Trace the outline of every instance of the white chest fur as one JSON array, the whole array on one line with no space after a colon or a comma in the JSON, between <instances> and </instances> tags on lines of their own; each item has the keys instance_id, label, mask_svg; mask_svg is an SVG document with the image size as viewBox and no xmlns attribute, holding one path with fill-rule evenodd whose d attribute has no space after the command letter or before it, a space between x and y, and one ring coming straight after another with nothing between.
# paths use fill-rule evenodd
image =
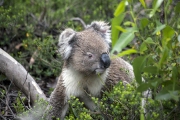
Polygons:
<instances>
[{"instance_id":1,"label":"white chest fur","mask_svg":"<svg viewBox=\"0 0 180 120\"><path fill-rule=\"evenodd\" d=\"M104 74L100 75L96 75L88 77L84 76L78 72L72 69L63 69L62 73L63 83L66 89L66 94L68 97L73 96L78 96L76 97L83 95L85 92L85 87L89 91L91 95L96 96L98 96L100 93L100 91L102 87L105 83L106 78L107 74L107 69L106 72Z\"/></svg>"}]
</instances>

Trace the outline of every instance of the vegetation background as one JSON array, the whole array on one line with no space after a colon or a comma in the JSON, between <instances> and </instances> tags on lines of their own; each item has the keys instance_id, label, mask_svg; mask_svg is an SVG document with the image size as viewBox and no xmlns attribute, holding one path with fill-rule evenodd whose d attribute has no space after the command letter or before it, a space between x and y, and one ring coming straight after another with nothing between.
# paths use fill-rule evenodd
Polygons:
<instances>
[{"instance_id":1,"label":"vegetation background","mask_svg":"<svg viewBox=\"0 0 180 120\"><path fill-rule=\"evenodd\" d=\"M178 120L180 113L180 104L179 99L180 91L179 87L180 83L179 79L180 75L180 59L179 55L180 41L180 2L177 0L108 0L86 0L28 0L0 0L0 47L11 55L26 68L26 69L36 80L47 96L49 96L57 81L57 77L61 71L62 62L61 58L58 54L57 49L58 36L64 29L70 27L78 31L83 30L81 22L73 21L72 18L79 17L87 24L95 20L102 20L108 22L112 25L112 52L118 56L123 58L133 64L137 85L134 84L125 86L120 82L110 93L108 90L100 101L96 98L92 98L97 105L97 108L101 108L104 114L109 115L112 119L137 120L152 120L156 119L171 120L171 119ZM31 106L28 105L28 100L4 75L0 73L0 119L14 119L16 115L31 109ZM91 112L83 107L83 103L80 103L77 98L73 98L70 102L71 106L67 119L103 119L100 113ZM143 97L141 93L147 89L152 89L152 98L146 98L146 107L148 111L144 113L140 102ZM141 80L144 76L145 81Z\"/></svg>"}]
</instances>

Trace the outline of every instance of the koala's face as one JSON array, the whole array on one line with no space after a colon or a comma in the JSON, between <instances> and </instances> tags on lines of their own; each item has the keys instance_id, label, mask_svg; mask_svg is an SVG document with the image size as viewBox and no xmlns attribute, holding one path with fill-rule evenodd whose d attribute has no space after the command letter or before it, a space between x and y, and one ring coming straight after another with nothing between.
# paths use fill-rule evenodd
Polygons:
<instances>
[{"instance_id":1,"label":"koala's face","mask_svg":"<svg viewBox=\"0 0 180 120\"><path fill-rule=\"evenodd\" d=\"M75 35L74 42L72 48L72 54L69 61L72 66L77 70L86 74L92 74L96 73L96 74L100 73L100 74L104 72L110 65L109 50L109 46L104 40L97 32L92 29L91 29L80 32Z\"/></svg>"},{"instance_id":2,"label":"koala's face","mask_svg":"<svg viewBox=\"0 0 180 120\"><path fill-rule=\"evenodd\" d=\"M97 74L103 74L104 72L110 65L109 48L110 48L109 44L111 43L105 39L108 39L106 35L104 35L106 31L107 32L108 32L108 35L110 35L109 33L110 32L105 29L99 29L103 27L92 24L96 27L95 28L91 25L90 27L85 30L80 32L76 32L71 29L67 29L65 33L61 33L64 34L60 36L59 47L61 48L59 49L62 56L64 56L64 59L67 60L67 64L71 67L73 67L75 70L80 72L86 75ZM103 26L105 24L104 22Z\"/></svg>"}]
</instances>

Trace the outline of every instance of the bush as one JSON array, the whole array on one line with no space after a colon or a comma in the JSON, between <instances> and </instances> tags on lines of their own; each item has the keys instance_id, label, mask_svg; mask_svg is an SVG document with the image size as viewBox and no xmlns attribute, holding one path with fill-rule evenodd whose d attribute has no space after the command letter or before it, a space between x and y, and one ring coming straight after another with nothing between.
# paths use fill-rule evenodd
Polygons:
<instances>
[{"instance_id":1,"label":"bush","mask_svg":"<svg viewBox=\"0 0 180 120\"><path fill-rule=\"evenodd\" d=\"M160 1L156 0L152 2L152 7L145 4L144 0L140 1L139 6L141 6L138 11L134 11L134 4L137 4L132 1L123 0L119 5L114 14L115 16L112 22L112 28L113 48L112 52L116 51L119 52L130 42L132 41L136 44L131 43L130 45L131 49L125 50L118 54L118 56L121 56L129 54L136 53L136 57L133 61L133 66L136 79L137 83L139 84L138 91L142 92L150 88L154 91L153 94L156 100L166 100L173 99L177 101L179 100L179 84L180 86L179 77L180 72L179 67L179 59L178 55L179 45L179 20L175 19L179 17L180 13L179 6L180 8L180 1L176 5L171 1ZM142 80L142 75L145 79L145 81ZM121 33L118 39L119 31ZM128 2L128 6L126 6L126 2Z\"/></svg>"},{"instance_id":2,"label":"bush","mask_svg":"<svg viewBox=\"0 0 180 120\"><path fill-rule=\"evenodd\" d=\"M79 101L78 98L72 97L70 101L69 100L70 106L70 111L68 116L66 116L66 119L75 119L79 120L84 119L104 119L103 116L105 116L109 119L120 120L140 120L138 119L144 120L142 119L149 120L153 120L158 119L156 120L169 119L167 120L175 119L180 117L179 115L178 102L176 101L159 100L155 100L151 98L146 98L146 103L145 108L146 109L142 108L141 101L143 97L141 93L137 91L137 87L132 82L132 85L128 84L124 86L122 82L120 82L114 87L112 91L109 92L105 91L102 98L100 99L93 97L92 98L97 107L97 111L94 112L90 111L83 107L84 104ZM146 113L143 111L146 110ZM99 111L100 109L101 113ZM102 113L103 115L100 114Z\"/></svg>"}]
</instances>

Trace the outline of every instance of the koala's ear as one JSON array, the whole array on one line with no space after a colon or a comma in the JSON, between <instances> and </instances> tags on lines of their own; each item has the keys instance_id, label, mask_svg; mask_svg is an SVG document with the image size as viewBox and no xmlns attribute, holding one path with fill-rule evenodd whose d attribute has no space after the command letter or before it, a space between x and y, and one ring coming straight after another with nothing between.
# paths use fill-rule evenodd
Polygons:
<instances>
[{"instance_id":1,"label":"koala's ear","mask_svg":"<svg viewBox=\"0 0 180 120\"><path fill-rule=\"evenodd\" d=\"M109 27L108 23L106 23L103 21L94 21L89 25L87 25L87 28L91 28L91 27L99 33L105 40L110 46L111 44L111 34L110 25Z\"/></svg>"},{"instance_id":2,"label":"koala's ear","mask_svg":"<svg viewBox=\"0 0 180 120\"><path fill-rule=\"evenodd\" d=\"M72 48L72 44L74 39L73 39L76 33L74 30L69 28L69 29L64 30L60 35L59 37L59 41L58 45L59 49L58 51L59 51L63 59L66 59L64 60L68 59L71 54Z\"/></svg>"}]
</instances>

